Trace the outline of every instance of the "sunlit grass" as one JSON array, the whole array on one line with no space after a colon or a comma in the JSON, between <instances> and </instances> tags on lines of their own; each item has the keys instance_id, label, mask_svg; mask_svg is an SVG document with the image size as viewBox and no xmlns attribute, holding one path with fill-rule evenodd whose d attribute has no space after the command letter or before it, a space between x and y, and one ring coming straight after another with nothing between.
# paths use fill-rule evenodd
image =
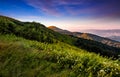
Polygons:
<instances>
[{"instance_id":1,"label":"sunlit grass","mask_svg":"<svg viewBox=\"0 0 120 77\"><path fill-rule=\"evenodd\" d=\"M0 76L3 77L119 77L120 75L120 62L117 60L113 60L106 58L104 58L94 53L90 53L86 51L64 43L60 42L53 44L43 43L35 41L28 40L12 35L0 35Z\"/></svg>"}]
</instances>

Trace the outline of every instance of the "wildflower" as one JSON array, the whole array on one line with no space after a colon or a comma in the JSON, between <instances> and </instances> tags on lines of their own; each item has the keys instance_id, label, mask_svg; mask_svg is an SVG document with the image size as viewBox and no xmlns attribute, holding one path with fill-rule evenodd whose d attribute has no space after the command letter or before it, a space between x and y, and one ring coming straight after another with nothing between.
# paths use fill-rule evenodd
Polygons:
<instances>
[{"instance_id":1,"label":"wildflower","mask_svg":"<svg viewBox=\"0 0 120 77\"><path fill-rule=\"evenodd\" d=\"M104 74L106 72L104 70L100 70L100 73Z\"/></svg>"}]
</instances>

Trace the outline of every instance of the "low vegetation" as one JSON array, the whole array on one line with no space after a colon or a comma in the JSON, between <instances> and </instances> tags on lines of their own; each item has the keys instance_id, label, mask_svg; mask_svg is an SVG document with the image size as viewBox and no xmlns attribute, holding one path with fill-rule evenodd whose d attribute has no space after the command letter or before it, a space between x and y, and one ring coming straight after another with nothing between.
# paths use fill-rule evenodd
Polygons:
<instances>
[{"instance_id":1,"label":"low vegetation","mask_svg":"<svg viewBox=\"0 0 120 77\"><path fill-rule=\"evenodd\" d=\"M39 23L33 22L22 22L8 17L2 16L0 16L0 33L3 34L11 34L16 35L16 36L25 38L30 40L34 40L45 43L56 43L60 41L61 42L67 43L67 44L81 48L90 52L98 53L99 54L103 56L112 57L118 59L118 55L120 55L120 48L117 48L106 45L99 42L94 41L90 40L83 39L72 36L70 36L62 34L59 33L54 31L47 28L43 25Z\"/></svg>"},{"instance_id":2,"label":"low vegetation","mask_svg":"<svg viewBox=\"0 0 120 77\"><path fill-rule=\"evenodd\" d=\"M0 16L0 77L119 77L120 75L120 68L119 53L120 49L112 47L102 44L98 42L82 39L78 39L77 37L69 36L58 33L46 28L45 26L39 23L33 22L21 22L17 20L10 18L2 16ZM92 53L95 52L99 54ZM115 58L117 60L112 60ZM112 58L107 58L110 57Z\"/></svg>"},{"instance_id":3,"label":"low vegetation","mask_svg":"<svg viewBox=\"0 0 120 77\"><path fill-rule=\"evenodd\" d=\"M28 40L12 35L0 35L0 76L3 77L119 77L120 75L120 62L117 60L113 60L105 58L102 57L96 54L87 52L87 51L69 45L61 42L54 44L43 43L35 41Z\"/></svg>"}]
</instances>

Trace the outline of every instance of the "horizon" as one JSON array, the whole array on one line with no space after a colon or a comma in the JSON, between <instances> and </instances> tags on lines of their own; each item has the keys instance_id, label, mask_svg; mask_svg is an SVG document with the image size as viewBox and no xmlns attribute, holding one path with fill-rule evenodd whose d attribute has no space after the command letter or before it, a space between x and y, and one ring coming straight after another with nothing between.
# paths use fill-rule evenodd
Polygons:
<instances>
[{"instance_id":1,"label":"horizon","mask_svg":"<svg viewBox=\"0 0 120 77\"><path fill-rule=\"evenodd\" d=\"M49 26L55 26L60 28L63 29L71 31L76 31L80 32L82 30L96 29L99 30L107 30L120 29L120 9L119 11L120 5L120 1L118 0L96 0L98 1L92 0L55 0L48 0L50 1L44 0L21 0L17 1L17 0L12 1L8 0L4 0L0 2L0 14L6 16L11 17L17 19L21 21L30 21L28 22L35 21L41 23L48 27Z\"/></svg>"}]
</instances>

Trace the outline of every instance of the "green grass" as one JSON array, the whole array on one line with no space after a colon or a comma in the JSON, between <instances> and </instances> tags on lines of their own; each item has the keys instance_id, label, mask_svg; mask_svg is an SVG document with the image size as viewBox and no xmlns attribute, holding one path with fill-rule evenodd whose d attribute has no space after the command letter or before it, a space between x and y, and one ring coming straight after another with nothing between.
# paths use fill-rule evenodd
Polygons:
<instances>
[{"instance_id":1,"label":"green grass","mask_svg":"<svg viewBox=\"0 0 120 77\"><path fill-rule=\"evenodd\" d=\"M59 33L49 29L42 24L35 22L22 22L20 21L9 17L3 16L0 15L0 34L12 34L17 36L20 37L31 40L33 40L44 43L55 44L53 43L60 44L58 43L63 42L70 45L75 46L81 49L88 50L86 51L93 52L99 54L103 56L112 57L117 59L119 58L118 55L120 55L120 48L117 48L106 45L99 42L94 41L92 40L88 40L80 38L74 37L75 36L70 36L62 34Z\"/></svg>"},{"instance_id":2,"label":"green grass","mask_svg":"<svg viewBox=\"0 0 120 77\"><path fill-rule=\"evenodd\" d=\"M120 77L120 62L117 60L113 60L106 58L104 58L96 54L92 53L90 53L82 49L77 48L61 42L54 44L43 43L35 41L27 40L23 38L17 37L13 35L0 35L0 77Z\"/></svg>"}]
</instances>

